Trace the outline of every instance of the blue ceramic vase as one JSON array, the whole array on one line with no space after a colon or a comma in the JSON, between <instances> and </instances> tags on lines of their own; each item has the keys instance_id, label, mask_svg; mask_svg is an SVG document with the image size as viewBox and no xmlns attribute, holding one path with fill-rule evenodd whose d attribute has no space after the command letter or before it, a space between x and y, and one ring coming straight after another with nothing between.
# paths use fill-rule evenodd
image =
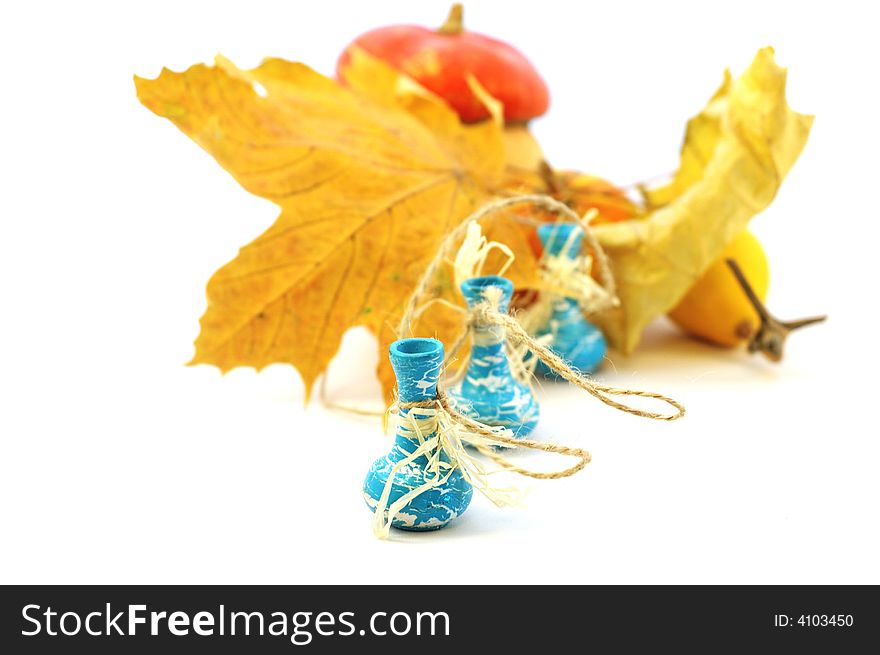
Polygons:
<instances>
[{"instance_id":1,"label":"blue ceramic vase","mask_svg":"<svg viewBox=\"0 0 880 655\"><path fill-rule=\"evenodd\" d=\"M505 347L505 328L493 325L475 325L471 331L472 348L469 364L462 382L448 393L456 402L456 411L490 426L499 426L511 429L516 437L525 437L533 431L539 419L539 408L530 388L513 377ZM484 301L483 291L489 287L501 288L502 295L498 310L507 313L514 288L510 280L497 276L486 276L469 279L462 283L461 289L469 308Z\"/></svg>"},{"instance_id":2,"label":"blue ceramic vase","mask_svg":"<svg viewBox=\"0 0 880 655\"><path fill-rule=\"evenodd\" d=\"M400 404L435 399L444 356L443 344L436 339L420 338L409 338L396 341L390 345L390 360L396 376ZM442 528L466 510L472 499L472 486L456 468L443 484L430 489L413 498L393 519L392 526L404 530L422 531ZM376 460L371 467L364 482L363 493L366 503L374 512L395 465L418 448L419 442L416 435L402 423L398 428L394 445L389 454ZM410 491L423 485L426 481L427 455L421 455L395 473L386 508ZM399 409L399 415L406 416L415 409ZM427 439L435 433L422 435Z\"/></svg>"},{"instance_id":3,"label":"blue ceramic vase","mask_svg":"<svg viewBox=\"0 0 880 655\"><path fill-rule=\"evenodd\" d=\"M582 373L589 373L594 371L600 366L607 351L607 342L602 332L594 325L585 319L577 301L572 298L559 296L553 300L551 315L546 325L539 329L533 336L540 337L550 334L551 338L548 347ZM580 253L583 237L582 229L576 223L552 223L538 227L537 232L545 250L545 256L567 257L573 260ZM535 373L551 379L559 377L540 360L536 364Z\"/></svg>"}]
</instances>

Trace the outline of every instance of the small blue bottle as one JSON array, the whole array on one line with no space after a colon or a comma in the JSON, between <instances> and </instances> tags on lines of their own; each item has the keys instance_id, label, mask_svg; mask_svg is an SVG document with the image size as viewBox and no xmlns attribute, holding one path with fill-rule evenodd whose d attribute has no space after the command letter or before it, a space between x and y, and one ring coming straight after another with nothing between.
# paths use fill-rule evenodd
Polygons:
<instances>
[{"instance_id":1,"label":"small blue bottle","mask_svg":"<svg viewBox=\"0 0 880 655\"><path fill-rule=\"evenodd\" d=\"M582 373L589 373L594 371L600 366L607 351L607 342L602 332L594 325L585 319L577 301L572 298L559 296L553 300L551 315L546 325L539 329L533 336L540 337L550 334L551 338L548 347ZM581 249L583 234L581 227L574 223L552 223L539 226L537 232L545 250L545 256L565 257L573 260L577 257ZM536 374L553 379L559 378L556 374L539 360L535 369Z\"/></svg>"},{"instance_id":2,"label":"small blue bottle","mask_svg":"<svg viewBox=\"0 0 880 655\"><path fill-rule=\"evenodd\" d=\"M436 399L438 378L442 369L444 354L443 344L434 338L409 338L392 342L389 354L391 363L396 376L399 400L401 404ZM401 530L424 531L442 528L465 511L471 501L473 493L472 486L456 468L443 484L432 488L413 498L392 520L392 526ZM375 512L384 489L394 466L418 448L419 442L416 434L401 423L397 431L394 445L389 454L376 460L367 474L363 487L363 495L368 506ZM395 473L386 508L407 493L423 485L426 481L427 455L421 455ZM398 414L405 416L418 409L401 408ZM436 433L423 434L426 439ZM449 461L444 454L440 454L444 461Z\"/></svg>"},{"instance_id":3,"label":"small blue bottle","mask_svg":"<svg viewBox=\"0 0 880 655\"><path fill-rule=\"evenodd\" d=\"M533 431L539 419L539 406L529 387L515 379L511 372L508 357L505 351L505 328L493 325L476 325L471 329L472 346L469 364L462 382L448 393L456 402L456 411L487 425L509 428L516 437L523 438ZM514 288L510 280L497 276L483 276L464 281L460 287L469 308L484 301L483 291L489 287L499 287L502 293L498 309L501 313L507 313Z\"/></svg>"}]
</instances>

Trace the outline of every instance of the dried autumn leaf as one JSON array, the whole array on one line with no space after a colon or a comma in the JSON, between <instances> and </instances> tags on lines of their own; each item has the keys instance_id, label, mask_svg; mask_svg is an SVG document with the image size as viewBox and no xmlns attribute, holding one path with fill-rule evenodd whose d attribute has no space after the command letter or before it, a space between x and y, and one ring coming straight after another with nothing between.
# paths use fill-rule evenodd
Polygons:
<instances>
[{"instance_id":1,"label":"dried autumn leaf","mask_svg":"<svg viewBox=\"0 0 880 655\"><path fill-rule=\"evenodd\" d=\"M652 319L670 310L753 217L769 205L806 142L813 118L790 110L785 98L786 72L774 62L772 48L761 49L747 70L735 81L727 73L724 83L703 112L689 123L678 173L668 185L646 193L647 200L654 209L646 218L597 226L595 233L611 258L622 307L604 318L603 326L613 345L627 353L636 348L643 330Z\"/></svg>"},{"instance_id":2,"label":"dried autumn leaf","mask_svg":"<svg viewBox=\"0 0 880 655\"><path fill-rule=\"evenodd\" d=\"M702 179L707 164L711 159L722 136L722 120L727 110L732 81L730 70L725 70L722 84L709 101L701 113L693 117L688 121L678 169L673 177L667 184L653 188L641 188L647 209L653 209L665 206L683 194L688 188Z\"/></svg>"},{"instance_id":3,"label":"dried autumn leaf","mask_svg":"<svg viewBox=\"0 0 880 655\"><path fill-rule=\"evenodd\" d=\"M208 302L192 363L210 363L225 371L241 365L261 368L278 361L295 365L308 390L338 349L343 333L352 326L363 325L380 335L381 363L405 300L445 234L488 198L504 172L504 149L500 126L495 120L464 126L446 104L383 64L359 52L346 78L356 90L347 89L301 64L270 58L254 70L243 71L219 57L216 66L195 65L182 74L164 70L155 81L135 77L139 100L156 114L167 118L217 159L248 191L277 203L282 211L274 224L213 275L207 286ZM462 318L437 312L423 330L449 340ZM532 275L527 256L511 276ZM391 371L383 366L380 375L387 391L392 387ZM492 236L509 243L517 235Z\"/></svg>"}]
</instances>

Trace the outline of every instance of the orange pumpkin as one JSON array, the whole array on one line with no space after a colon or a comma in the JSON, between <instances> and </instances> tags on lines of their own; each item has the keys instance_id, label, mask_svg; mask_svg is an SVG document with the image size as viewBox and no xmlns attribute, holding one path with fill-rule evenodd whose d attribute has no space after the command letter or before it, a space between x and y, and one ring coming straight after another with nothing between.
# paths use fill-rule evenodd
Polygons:
<instances>
[{"instance_id":1,"label":"orange pumpkin","mask_svg":"<svg viewBox=\"0 0 880 655\"><path fill-rule=\"evenodd\" d=\"M545 113L549 105L549 89L526 57L511 45L479 33L467 31L462 26L462 6L455 4L446 23L437 30L411 25L395 25L378 28L359 36L344 50L337 63L337 77L343 82L352 47L357 46L409 76L448 102L464 122L476 122L489 117L489 112L468 85L468 75L472 75L491 96L503 103L505 121L510 122L523 122Z\"/></svg>"}]
</instances>

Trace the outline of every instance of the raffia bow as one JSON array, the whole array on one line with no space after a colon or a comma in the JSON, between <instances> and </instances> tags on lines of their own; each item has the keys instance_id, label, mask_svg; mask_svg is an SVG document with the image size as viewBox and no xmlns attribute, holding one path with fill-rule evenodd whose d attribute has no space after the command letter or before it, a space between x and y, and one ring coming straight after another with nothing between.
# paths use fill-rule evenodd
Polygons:
<instances>
[{"instance_id":1,"label":"raffia bow","mask_svg":"<svg viewBox=\"0 0 880 655\"><path fill-rule=\"evenodd\" d=\"M588 223L599 213L594 209L590 209L584 216L580 227L569 234L559 255L550 255L552 248L546 247L539 262L541 278L540 292L536 301L530 306L518 312L516 320L532 335L548 323L553 311L554 304L561 298L574 299L584 314L596 314L619 305L619 299L592 277L592 269L595 255L580 253L573 257L567 255L576 239L585 234L583 225ZM525 359L528 353L520 348L516 350L520 357ZM551 245L557 236L553 235Z\"/></svg>"},{"instance_id":2,"label":"raffia bow","mask_svg":"<svg viewBox=\"0 0 880 655\"><path fill-rule=\"evenodd\" d=\"M499 507L519 505L520 491L514 487L501 488L491 484L489 477L502 470L537 479L556 479L571 476L584 468L591 460L591 454L583 449L526 439L517 439L508 428L487 426L457 412L451 399L442 389L438 389L436 398L431 400L397 404L397 409L410 409L407 415L398 415L399 427L414 436L419 445L394 465L376 506L373 521L373 531L379 538L387 538L394 519L409 503L420 495L447 482L454 471L459 470L467 482ZM533 471L516 465L494 450L494 446L515 447L575 457L579 460L567 469L550 472ZM424 468L424 483L409 491L393 502L389 503L395 476L402 469L423 455L428 460ZM480 458L466 446L471 446L502 468L490 471Z\"/></svg>"}]
</instances>

